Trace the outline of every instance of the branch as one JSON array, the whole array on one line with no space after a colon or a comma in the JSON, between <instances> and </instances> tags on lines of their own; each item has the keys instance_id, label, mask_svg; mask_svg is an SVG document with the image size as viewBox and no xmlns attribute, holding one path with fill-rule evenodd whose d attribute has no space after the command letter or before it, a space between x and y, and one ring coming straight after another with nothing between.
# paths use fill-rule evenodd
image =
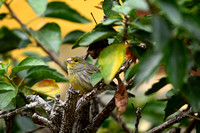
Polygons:
<instances>
[{"instance_id":1,"label":"branch","mask_svg":"<svg viewBox=\"0 0 200 133\"><path fill-rule=\"evenodd\" d=\"M110 101L103 109L95 118L93 118L92 122L83 130L91 132L96 132L97 130L101 125L105 119L109 117L110 113L114 110L115 106L115 98L113 97Z\"/></svg>"},{"instance_id":2,"label":"branch","mask_svg":"<svg viewBox=\"0 0 200 133\"><path fill-rule=\"evenodd\" d=\"M46 118L42 116L40 116L35 113L34 113L32 117L34 120L38 120L39 122L43 123L43 125L51 129L51 131L56 132L58 131L58 128L50 121Z\"/></svg>"},{"instance_id":3,"label":"branch","mask_svg":"<svg viewBox=\"0 0 200 133\"><path fill-rule=\"evenodd\" d=\"M49 115L52 109L52 107L44 100L38 95L28 95L26 98L29 100L34 101L32 102L37 102L38 106L42 107Z\"/></svg>"},{"instance_id":4,"label":"branch","mask_svg":"<svg viewBox=\"0 0 200 133\"><path fill-rule=\"evenodd\" d=\"M69 89L67 92L66 97L66 99L63 106L64 109L62 119L60 133L71 133L74 122L74 114L78 96L78 93L77 92L72 90L73 89Z\"/></svg>"},{"instance_id":5,"label":"branch","mask_svg":"<svg viewBox=\"0 0 200 133\"><path fill-rule=\"evenodd\" d=\"M174 124L179 122L186 117L187 117L187 114L189 114L193 113L191 107L190 109L184 112L182 112L177 115L176 115L172 118L158 126L153 128L153 129L150 130L145 133L157 133L162 131Z\"/></svg>"},{"instance_id":6,"label":"branch","mask_svg":"<svg viewBox=\"0 0 200 133\"><path fill-rule=\"evenodd\" d=\"M27 104L24 106L20 108L14 110L5 114L0 115L0 120L1 118L10 117L16 114L19 114L23 111L27 109L36 107L38 104L37 102L33 102L29 104Z\"/></svg>"}]
</instances>

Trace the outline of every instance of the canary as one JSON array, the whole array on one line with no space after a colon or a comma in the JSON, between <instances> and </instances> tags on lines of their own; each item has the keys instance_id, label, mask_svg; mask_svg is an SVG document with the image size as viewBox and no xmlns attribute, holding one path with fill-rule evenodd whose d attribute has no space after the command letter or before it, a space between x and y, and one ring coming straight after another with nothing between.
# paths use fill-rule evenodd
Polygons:
<instances>
[{"instance_id":1,"label":"canary","mask_svg":"<svg viewBox=\"0 0 200 133\"><path fill-rule=\"evenodd\" d=\"M90 78L93 73L99 72L99 69L93 65L88 63L88 62L77 56L73 57L72 57L66 60L67 63L68 77L72 87L75 89L79 90L81 94L84 94L92 90L93 88L92 84L91 83Z\"/></svg>"}]
</instances>

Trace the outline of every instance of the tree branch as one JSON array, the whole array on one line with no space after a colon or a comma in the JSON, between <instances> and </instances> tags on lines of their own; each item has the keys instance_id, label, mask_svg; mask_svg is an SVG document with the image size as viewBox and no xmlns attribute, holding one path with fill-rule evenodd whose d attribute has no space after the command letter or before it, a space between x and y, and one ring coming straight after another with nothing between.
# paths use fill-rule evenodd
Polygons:
<instances>
[{"instance_id":1,"label":"tree branch","mask_svg":"<svg viewBox=\"0 0 200 133\"><path fill-rule=\"evenodd\" d=\"M186 117L187 117L187 114L189 114L193 113L191 107L190 109L184 112L179 113L179 114L174 116L174 117L170 119L158 126L153 128L153 129L150 130L145 133L157 133L162 131L174 124L179 122Z\"/></svg>"}]
</instances>

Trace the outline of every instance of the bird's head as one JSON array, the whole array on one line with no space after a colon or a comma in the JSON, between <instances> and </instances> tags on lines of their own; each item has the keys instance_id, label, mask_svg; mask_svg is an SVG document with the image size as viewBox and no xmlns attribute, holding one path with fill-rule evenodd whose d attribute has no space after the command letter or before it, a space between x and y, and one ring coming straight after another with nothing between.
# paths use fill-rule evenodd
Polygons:
<instances>
[{"instance_id":1,"label":"bird's head","mask_svg":"<svg viewBox=\"0 0 200 133\"><path fill-rule=\"evenodd\" d=\"M86 65L86 61L81 58L77 56L69 58L65 61L67 62L67 66L68 70L75 70L79 69L79 70L85 67Z\"/></svg>"}]
</instances>

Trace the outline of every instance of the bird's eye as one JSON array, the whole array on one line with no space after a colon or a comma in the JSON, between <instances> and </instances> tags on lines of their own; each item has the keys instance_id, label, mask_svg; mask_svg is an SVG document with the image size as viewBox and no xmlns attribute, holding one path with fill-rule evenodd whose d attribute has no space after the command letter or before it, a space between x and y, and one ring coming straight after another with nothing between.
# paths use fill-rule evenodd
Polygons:
<instances>
[{"instance_id":1,"label":"bird's eye","mask_svg":"<svg viewBox=\"0 0 200 133\"><path fill-rule=\"evenodd\" d=\"M78 60L74 60L74 62L78 62Z\"/></svg>"}]
</instances>

